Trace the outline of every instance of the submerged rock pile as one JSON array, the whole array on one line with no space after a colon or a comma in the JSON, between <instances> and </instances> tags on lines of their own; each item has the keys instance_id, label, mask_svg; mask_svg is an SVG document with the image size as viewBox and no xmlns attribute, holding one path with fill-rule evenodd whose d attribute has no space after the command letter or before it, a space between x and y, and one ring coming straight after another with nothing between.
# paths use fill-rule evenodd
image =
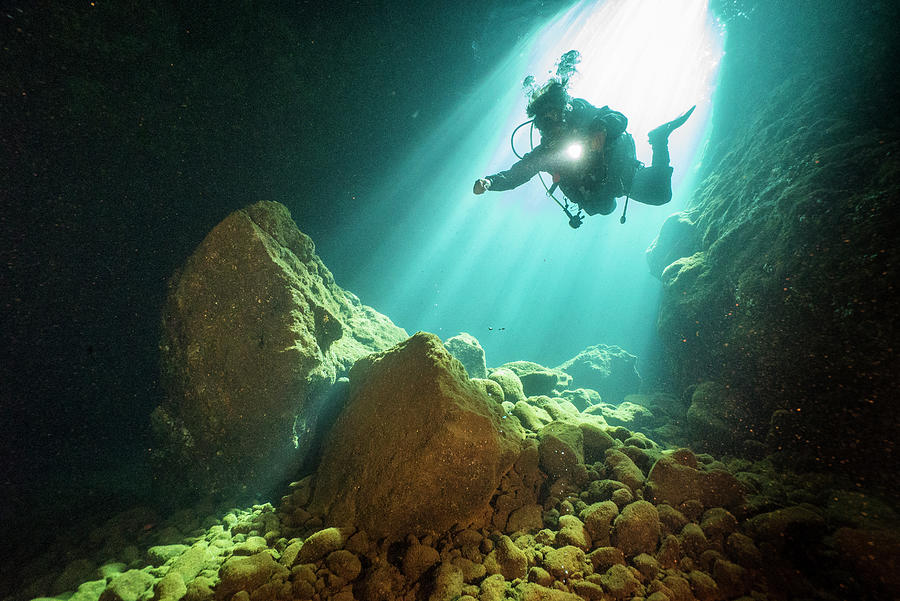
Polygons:
<instances>
[{"instance_id":1,"label":"submerged rock pile","mask_svg":"<svg viewBox=\"0 0 900 601\"><path fill-rule=\"evenodd\" d=\"M706 601L814 598L888 598L900 591L898 517L890 506L823 476L779 474L768 462L717 458L682 448L666 450L639 430L609 424L601 413L582 411L563 396L538 395L522 398L522 383L511 369L496 370L486 379L470 380L433 335L417 334L397 347L366 359L351 371L350 395L317 472L291 484L277 506L262 504L246 509L189 512L149 529L139 524L155 517L134 516L127 526L144 548L116 535L85 560L69 562L63 573L36 579L48 593L69 590L76 601L261 601L265 600L366 601ZM97 542L113 535L109 527L95 532ZM658 398L634 396L633 400L663 405ZM364 431L378 421L380 430Z\"/></svg>"}]
</instances>

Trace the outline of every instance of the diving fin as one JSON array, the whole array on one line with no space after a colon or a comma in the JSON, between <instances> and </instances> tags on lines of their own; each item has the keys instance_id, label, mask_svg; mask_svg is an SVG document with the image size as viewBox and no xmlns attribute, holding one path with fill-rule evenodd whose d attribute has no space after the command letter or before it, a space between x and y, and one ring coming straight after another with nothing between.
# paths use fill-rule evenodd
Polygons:
<instances>
[{"instance_id":1,"label":"diving fin","mask_svg":"<svg viewBox=\"0 0 900 601\"><path fill-rule=\"evenodd\" d=\"M648 138L651 145L660 144L665 144L671 132L684 124L696 108L694 104L690 109L680 116L673 120L655 128L648 133Z\"/></svg>"}]
</instances>

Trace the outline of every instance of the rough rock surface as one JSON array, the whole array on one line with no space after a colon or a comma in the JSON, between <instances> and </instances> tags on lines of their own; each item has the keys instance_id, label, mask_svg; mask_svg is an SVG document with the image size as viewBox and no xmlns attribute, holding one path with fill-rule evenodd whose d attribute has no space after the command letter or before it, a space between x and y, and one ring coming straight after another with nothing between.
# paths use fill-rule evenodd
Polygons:
<instances>
[{"instance_id":1,"label":"rough rock surface","mask_svg":"<svg viewBox=\"0 0 900 601\"><path fill-rule=\"evenodd\" d=\"M502 476L510 470L521 448L521 432L501 419L503 410L469 380L461 364L449 354L436 336L421 332L388 351L360 359L350 371L351 396L328 437L317 474L312 507L335 525L356 525L376 537L399 536L449 528L453 524L470 520L486 507Z\"/></svg>"},{"instance_id":2,"label":"rough rock surface","mask_svg":"<svg viewBox=\"0 0 900 601\"><path fill-rule=\"evenodd\" d=\"M617 346L600 344L586 348L577 355L556 368L572 376L574 386L598 391L604 402L616 404L622 401L626 395L639 392L641 385L641 379L636 369L636 357Z\"/></svg>"},{"instance_id":3,"label":"rough rock surface","mask_svg":"<svg viewBox=\"0 0 900 601\"><path fill-rule=\"evenodd\" d=\"M330 385L360 356L389 347L406 337L404 331L339 287L315 252L313 241L298 230L286 207L275 202L260 202L231 214L211 231L180 270L171 279L163 319L161 348L163 381L168 395L154 413L154 430L159 440L160 475L180 488L193 487L209 492L247 486L271 484L271 479L281 477L286 463L298 463L309 448L316 418L327 411L317 406Z\"/></svg>"},{"instance_id":4,"label":"rough rock surface","mask_svg":"<svg viewBox=\"0 0 900 601\"><path fill-rule=\"evenodd\" d=\"M703 507L732 507L745 502L745 489L735 477L726 471L715 469L708 471L697 469L697 461L689 451L683 449L662 457L653 466L647 478L648 498L657 503L664 503L676 507L687 501L699 501Z\"/></svg>"},{"instance_id":5,"label":"rough rock surface","mask_svg":"<svg viewBox=\"0 0 900 601\"><path fill-rule=\"evenodd\" d=\"M468 374L470 378L487 379L487 372L485 354L484 349L476 338L470 334L463 332L444 341L444 345L453 356L460 361Z\"/></svg>"},{"instance_id":6,"label":"rough rock surface","mask_svg":"<svg viewBox=\"0 0 900 601\"><path fill-rule=\"evenodd\" d=\"M696 244L697 231L689 213L682 212L670 215L663 224L658 235L646 252L646 257L651 274L660 280L663 273L668 266L677 260L692 254Z\"/></svg>"},{"instance_id":7,"label":"rough rock surface","mask_svg":"<svg viewBox=\"0 0 900 601\"><path fill-rule=\"evenodd\" d=\"M536 363L528 361L513 361L505 364L501 367L510 370L518 376L522 384L524 393L527 397L543 395L552 395L555 390L565 388L571 381L571 376L559 370L548 368Z\"/></svg>"},{"instance_id":8,"label":"rough rock surface","mask_svg":"<svg viewBox=\"0 0 900 601\"><path fill-rule=\"evenodd\" d=\"M691 403L686 415L689 434L697 447L709 450L723 451L735 448L735 440L740 441L751 437L749 430L750 416L745 407L734 399L723 385L713 382L704 382L698 385L691 396Z\"/></svg>"},{"instance_id":9,"label":"rough rock surface","mask_svg":"<svg viewBox=\"0 0 900 601\"><path fill-rule=\"evenodd\" d=\"M741 120L714 150L715 160L705 160L707 174L680 220L694 229L682 239L695 241L691 247L666 252L682 257L668 265L662 275L664 287L658 323L669 362L682 387L707 379L726 386L741 412L752 417L739 424L763 441L775 410L793 411L797 418L772 429L769 448L783 452L783 460L880 480L893 479L880 466L896 463L897 418L894 404L900 361L895 345L900 317L900 247L896 243L900 181L900 132L896 112L898 43L894 34L887 43L872 41L886 22L896 18L896 4L878 3L838 18L819 19L823 12L809 4L787 17L775 2L758 2L754 22L729 30L729 53L782 47L807 57L790 61L795 66L790 77L754 58L743 63L742 81L755 81L753 93L721 91L747 111L735 110ZM762 24L770 20L825 28L798 45L791 26L771 30ZM842 39L848 43L818 44L825 39Z\"/></svg>"}]
</instances>

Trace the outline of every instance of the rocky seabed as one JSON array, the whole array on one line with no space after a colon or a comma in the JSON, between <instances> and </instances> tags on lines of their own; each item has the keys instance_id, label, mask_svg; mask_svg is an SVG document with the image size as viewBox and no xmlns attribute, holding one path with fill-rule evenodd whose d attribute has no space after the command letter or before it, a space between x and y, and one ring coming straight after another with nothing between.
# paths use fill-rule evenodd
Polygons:
<instances>
[{"instance_id":1,"label":"rocky seabed","mask_svg":"<svg viewBox=\"0 0 900 601\"><path fill-rule=\"evenodd\" d=\"M849 523L891 514L890 508L856 492L839 490L833 482L775 473L766 461L721 460L683 448L663 452L651 439L620 426L605 428L603 459L590 464L571 464L543 485L537 503L521 506L503 501L516 491L500 486L483 527L468 526L394 541L371 539L363 529L331 527L309 511L314 476L293 483L281 501L240 508L204 504L162 520L150 510L141 507L117 516L82 540L59 546L22 572L29 582L22 593L4 600L137 601L262 601L266 600L363 601L688 601L862 598L858 592L844 598L839 590L887 590L891 567L859 553L883 532L896 551L896 534ZM847 572L833 593L795 566L794 536L824 536L828 532L834 564ZM580 412L570 404L532 396L545 412L551 404L558 421L567 412L571 424L581 415L595 424L596 416ZM545 437L541 453L566 454L559 437ZM528 430L527 438L538 439L538 433Z\"/></svg>"}]
</instances>

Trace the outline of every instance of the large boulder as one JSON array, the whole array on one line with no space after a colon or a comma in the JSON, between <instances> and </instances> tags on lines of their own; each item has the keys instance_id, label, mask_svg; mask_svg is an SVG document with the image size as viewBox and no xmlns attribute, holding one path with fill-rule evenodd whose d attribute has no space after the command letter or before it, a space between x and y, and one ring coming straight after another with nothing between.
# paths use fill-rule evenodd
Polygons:
<instances>
[{"instance_id":1,"label":"large boulder","mask_svg":"<svg viewBox=\"0 0 900 601\"><path fill-rule=\"evenodd\" d=\"M626 395L639 392L641 385L641 379L636 369L636 357L617 346L600 344L586 348L574 357L556 368L572 376L574 386L596 390L605 402L616 404L622 401Z\"/></svg>"},{"instance_id":2,"label":"large boulder","mask_svg":"<svg viewBox=\"0 0 900 601\"><path fill-rule=\"evenodd\" d=\"M336 526L358 526L372 537L393 539L447 529L457 523L468 523L484 513L503 476L511 469L521 449L524 436L513 421L502 419L503 409L469 379L461 363L451 356L435 335L420 332L390 350L360 359L350 371L350 397L327 439L316 477L311 511L325 515L328 524Z\"/></svg>"},{"instance_id":3,"label":"large boulder","mask_svg":"<svg viewBox=\"0 0 900 601\"><path fill-rule=\"evenodd\" d=\"M536 363L528 361L513 361L505 364L501 367L509 370L516 374L521 382L526 397L545 395L551 395L556 390L565 388L571 381L571 377L561 370L548 368Z\"/></svg>"},{"instance_id":4,"label":"large boulder","mask_svg":"<svg viewBox=\"0 0 900 601\"><path fill-rule=\"evenodd\" d=\"M662 274L666 267L680 258L690 256L694 253L697 242L697 235L691 212L687 211L670 215L663 224L657 237L648 248L645 255L652 275L658 279L662 279Z\"/></svg>"},{"instance_id":5,"label":"large boulder","mask_svg":"<svg viewBox=\"0 0 900 601\"><path fill-rule=\"evenodd\" d=\"M172 276L162 321L161 362L166 398L153 413L158 478L182 490L231 491L241 486L261 488L283 477L289 465L299 463L311 449L318 423L335 408L326 406L331 386L360 356L389 347L407 336L404 331L339 287L315 252L313 241L298 230L285 206L271 202L260 202L229 215L210 232L180 270Z\"/></svg>"},{"instance_id":6,"label":"large boulder","mask_svg":"<svg viewBox=\"0 0 900 601\"><path fill-rule=\"evenodd\" d=\"M703 507L736 507L745 503L745 488L731 473L720 469L701 470L696 457L688 449L679 449L671 453L664 455L655 462L648 475L644 497L656 504L664 503L676 507L687 501L699 501Z\"/></svg>"},{"instance_id":7,"label":"large boulder","mask_svg":"<svg viewBox=\"0 0 900 601\"><path fill-rule=\"evenodd\" d=\"M487 379L487 373L485 352L478 340L473 336L464 332L445 340L444 344L447 349L454 357L460 361L471 379Z\"/></svg>"}]
</instances>

